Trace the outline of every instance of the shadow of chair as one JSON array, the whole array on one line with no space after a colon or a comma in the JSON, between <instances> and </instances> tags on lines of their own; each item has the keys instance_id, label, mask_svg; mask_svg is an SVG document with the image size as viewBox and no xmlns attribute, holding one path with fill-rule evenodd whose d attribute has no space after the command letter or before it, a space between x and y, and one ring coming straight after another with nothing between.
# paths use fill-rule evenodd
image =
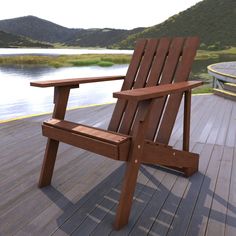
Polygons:
<instances>
[{"instance_id":1,"label":"shadow of chair","mask_svg":"<svg viewBox=\"0 0 236 236\"><path fill-rule=\"evenodd\" d=\"M44 136L48 137L39 183L39 187L45 187L51 183L59 142L63 142L119 161L125 161L127 166L125 173L114 225L115 229L120 229L128 223L138 172L141 164L158 164L182 171L187 177L198 171L199 155L189 151L190 116L191 110L191 90L203 83L198 81L187 81L199 42L198 37L177 37L172 39L168 38L154 39L142 39L137 41L133 55L126 76L96 78L88 78L32 82L31 86L46 87L54 87L54 111L51 119L43 123L42 128ZM104 130L64 120L70 89L78 88L80 84L112 80L125 79L121 91L113 94L118 99L108 129ZM180 105L183 96L184 98L183 150L178 150L168 145L169 141Z\"/></svg>"}]
</instances>

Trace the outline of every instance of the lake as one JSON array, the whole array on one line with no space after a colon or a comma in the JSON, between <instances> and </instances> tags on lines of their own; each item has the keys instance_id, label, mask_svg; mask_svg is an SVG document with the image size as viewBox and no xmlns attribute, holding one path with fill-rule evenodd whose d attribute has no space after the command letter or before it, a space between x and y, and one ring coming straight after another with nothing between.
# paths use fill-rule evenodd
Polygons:
<instances>
[{"instance_id":1,"label":"lake","mask_svg":"<svg viewBox=\"0 0 236 236\"><path fill-rule=\"evenodd\" d=\"M96 66L82 67L65 67L61 68L39 67L4 66L0 67L0 121L27 115L35 114L52 111L53 107L53 88L38 88L30 86L30 81L72 78L100 76L117 75L125 75L127 70L127 65L116 65L108 68L104 68ZM79 89L72 89L71 92L68 107L73 107L94 104L106 103L115 101L112 97L112 93L120 90L122 81L114 81L112 82L105 82L81 85Z\"/></svg>"},{"instance_id":2,"label":"lake","mask_svg":"<svg viewBox=\"0 0 236 236\"><path fill-rule=\"evenodd\" d=\"M0 56L5 56L24 55L71 55L91 54L132 54L133 50L125 50L105 49L45 49L33 48L35 49L29 48L0 48Z\"/></svg>"},{"instance_id":3,"label":"lake","mask_svg":"<svg viewBox=\"0 0 236 236\"><path fill-rule=\"evenodd\" d=\"M80 67L67 67L59 68L27 66L26 67L16 66L0 66L0 121L32 114L37 114L52 111L53 107L53 88L36 88L29 85L30 81L39 80L64 79L71 78L99 76L116 75L122 75L126 74L128 65L113 65L115 66L103 68L98 66ZM112 93L119 90L123 81L116 81L112 82L104 82L100 83L83 85L78 89L72 89L68 106L69 107L74 107L86 105L111 102L115 101L112 97ZM131 54L133 50L120 50L98 49L0 49L0 56L29 55L65 55L88 54L111 54ZM222 55L216 59L198 60L194 62L190 79L201 79L209 83L209 87L212 80L211 76L200 78L202 74L207 75L207 66L214 63L225 61L231 61L236 60L236 55Z\"/></svg>"}]
</instances>

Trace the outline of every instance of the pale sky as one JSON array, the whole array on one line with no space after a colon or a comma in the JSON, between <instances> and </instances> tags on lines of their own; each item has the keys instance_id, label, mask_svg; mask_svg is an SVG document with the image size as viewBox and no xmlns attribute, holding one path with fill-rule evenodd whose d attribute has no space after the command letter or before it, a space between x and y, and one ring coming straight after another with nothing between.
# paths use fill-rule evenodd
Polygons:
<instances>
[{"instance_id":1,"label":"pale sky","mask_svg":"<svg viewBox=\"0 0 236 236\"><path fill-rule=\"evenodd\" d=\"M201 1L202 0L120 0L114 1L110 0L93 0L95 1L87 0L69 0L65 1L59 0L40 0L36 1L32 0L1 0L0 15L0 19L6 19L29 15L33 15L70 28L104 28L106 27L111 28L130 29L138 27L146 27L155 25L164 21L169 17L182 11Z\"/></svg>"}]
</instances>

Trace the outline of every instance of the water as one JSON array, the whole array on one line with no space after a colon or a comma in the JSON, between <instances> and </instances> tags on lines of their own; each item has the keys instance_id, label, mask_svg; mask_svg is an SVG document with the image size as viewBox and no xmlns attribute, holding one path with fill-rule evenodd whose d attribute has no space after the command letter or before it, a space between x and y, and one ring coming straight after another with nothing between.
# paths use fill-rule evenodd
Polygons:
<instances>
[{"instance_id":1,"label":"water","mask_svg":"<svg viewBox=\"0 0 236 236\"><path fill-rule=\"evenodd\" d=\"M72 78L97 76L118 75L125 75L127 70L128 65L116 65L108 68L103 68L95 66L83 67L56 68L27 66L28 67L5 66L0 68L0 121L27 115L53 111L53 106L53 88L36 88L29 85L30 81ZM83 85L78 89L72 89L68 107L70 107L110 102L116 101L112 97L112 92L119 91L122 83L122 81L114 81L112 82L104 82L100 83ZM63 54L68 55L90 53L118 53L132 53L132 50L113 50L103 49L99 50L79 49L0 49L0 56L9 55L31 54L44 55L58 55ZM200 73L207 73L207 66L214 63L225 61L236 61L236 55L221 55L220 58L195 61L190 79L198 79ZM210 75L210 82L212 79ZM205 77L204 80L207 82Z\"/></svg>"},{"instance_id":2,"label":"water","mask_svg":"<svg viewBox=\"0 0 236 236\"><path fill-rule=\"evenodd\" d=\"M72 78L115 75L125 75L127 70L128 65L116 65L108 68L102 68L97 66L81 67L52 68L48 67L36 67L30 66L25 67L17 66L5 66L0 67L0 121L10 119L27 115L48 112L52 111L53 107L53 88L38 88L30 86L30 81L34 81L58 79ZM81 85L79 89L72 89L71 92L68 107L73 107L85 105L105 103L116 101L112 97L112 93L120 90L122 81L113 81L111 82L105 82Z\"/></svg>"},{"instance_id":3,"label":"water","mask_svg":"<svg viewBox=\"0 0 236 236\"><path fill-rule=\"evenodd\" d=\"M37 48L33 49L29 48L0 48L0 56L5 56L24 55L71 55L91 54L132 54L133 50L123 50L103 49L41 49Z\"/></svg>"}]
</instances>

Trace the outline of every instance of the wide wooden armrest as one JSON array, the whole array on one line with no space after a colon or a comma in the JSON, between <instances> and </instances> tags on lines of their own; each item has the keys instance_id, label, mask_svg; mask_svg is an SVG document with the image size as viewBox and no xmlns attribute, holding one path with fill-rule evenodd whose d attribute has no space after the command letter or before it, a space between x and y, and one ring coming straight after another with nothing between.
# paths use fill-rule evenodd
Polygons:
<instances>
[{"instance_id":1,"label":"wide wooden armrest","mask_svg":"<svg viewBox=\"0 0 236 236\"><path fill-rule=\"evenodd\" d=\"M165 96L169 94L175 93L182 92L192 89L199 86L203 84L203 82L197 81L189 81L185 82L180 82L172 84L168 84L151 87L147 87L138 89L126 90L121 92L117 92L113 93L113 97L118 98L129 100L141 101Z\"/></svg>"},{"instance_id":2,"label":"wide wooden armrest","mask_svg":"<svg viewBox=\"0 0 236 236\"><path fill-rule=\"evenodd\" d=\"M97 77L79 78L68 79L56 80L39 81L31 82L30 84L31 86L40 87L56 87L67 86L71 87L75 86L79 86L79 84L89 83L98 82L111 81L116 80L120 80L125 78L125 76L106 76L104 77Z\"/></svg>"}]
</instances>

